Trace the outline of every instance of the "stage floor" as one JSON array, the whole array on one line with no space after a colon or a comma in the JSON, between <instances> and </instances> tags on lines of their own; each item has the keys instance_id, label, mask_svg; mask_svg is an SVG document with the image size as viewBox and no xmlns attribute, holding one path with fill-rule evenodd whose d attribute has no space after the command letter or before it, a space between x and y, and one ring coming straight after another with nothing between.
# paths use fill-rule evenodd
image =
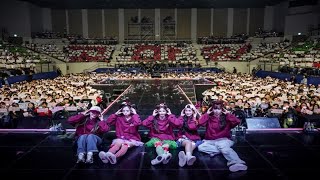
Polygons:
<instances>
[{"instance_id":1,"label":"stage floor","mask_svg":"<svg viewBox=\"0 0 320 180\"><path fill-rule=\"evenodd\" d=\"M8 177L15 179L72 179L125 179L138 180L143 179L162 180L166 179L170 180L205 179L271 179L277 179L310 178L318 173L320 166L320 134L314 134L308 135L297 132L279 132L275 133L251 132L243 136L236 136L234 148L241 158L247 162L248 170L244 172L230 173L227 168L225 159L221 155L211 158L207 155L199 152L195 152L197 159L194 166L181 168L178 165L178 159L177 154L179 150L173 152L173 159L166 165L151 166L150 162L155 156L154 149L147 149L143 147L130 150L116 165L103 164L96 155L93 165L80 165L76 164L75 150L72 141L62 140L53 135L34 133L0 133L0 172L2 177ZM103 149L107 149L106 145Z\"/></svg>"}]
</instances>

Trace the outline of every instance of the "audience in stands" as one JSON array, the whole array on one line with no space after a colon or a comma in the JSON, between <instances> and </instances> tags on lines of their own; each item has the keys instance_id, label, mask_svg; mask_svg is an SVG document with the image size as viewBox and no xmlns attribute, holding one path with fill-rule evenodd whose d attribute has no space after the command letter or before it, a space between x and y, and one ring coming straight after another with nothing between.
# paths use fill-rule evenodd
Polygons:
<instances>
[{"instance_id":1,"label":"audience in stands","mask_svg":"<svg viewBox=\"0 0 320 180\"><path fill-rule=\"evenodd\" d=\"M309 85L305 84L294 84L288 81L281 81L281 80L268 77L264 79L258 78L248 75L221 73L219 74L214 74L212 78L213 83L217 84L217 86L207 90L203 93L204 97L203 100L204 106L209 105L212 100L224 100L228 110L235 111L239 109L243 110L244 116L248 117L248 114L244 112L249 108L253 116L258 117L271 116L284 117L287 112L286 110L290 108L295 111L290 111L291 117L296 112L300 117L298 122L290 122L296 125L296 127L301 127L306 116L319 113L318 107L320 104L319 96L320 86ZM284 124L287 118L281 118L281 124L285 127L289 127L288 123Z\"/></svg>"},{"instance_id":2,"label":"audience in stands","mask_svg":"<svg viewBox=\"0 0 320 180\"><path fill-rule=\"evenodd\" d=\"M187 66L192 67L200 64L198 59L196 57L196 48L192 44L184 43L168 43L164 44L124 44L120 49L120 53L116 58L117 64L115 64L119 66L126 65L136 65L140 62L148 63L152 63L157 61L166 63L170 66L178 66L183 67Z\"/></svg>"},{"instance_id":3,"label":"audience in stands","mask_svg":"<svg viewBox=\"0 0 320 180\"><path fill-rule=\"evenodd\" d=\"M6 44L0 44L0 77L5 78L11 76L23 75L27 75L35 73L36 69L36 64L43 63L50 63L51 61L47 58L40 54L31 51L22 47Z\"/></svg>"},{"instance_id":4,"label":"audience in stands","mask_svg":"<svg viewBox=\"0 0 320 180\"><path fill-rule=\"evenodd\" d=\"M272 55L272 57L264 58L259 61L264 62L270 63L271 62L276 63L280 63L280 66L279 71L287 73L298 74L319 75L320 75L320 73L318 70L320 66L320 44L317 39L312 42L311 41L307 42L303 42L299 43L291 48L285 48Z\"/></svg>"},{"instance_id":5,"label":"audience in stands","mask_svg":"<svg viewBox=\"0 0 320 180\"><path fill-rule=\"evenodd\" d=\"M71 62L108 62L112 59L112 55L115 49L115 46L109 45L70 45L64 48L64 52L68 55L68 61Z\"/></svg>"},{"instance_id":6,"label":"audience in stands","mask_svg":"<svg viewBox=\"0 0 320 180\"><path fill-rule=\"evenodd\" d=\"M201 48L201 54L205 60L210 61L248 61L253 60L266 55L283 49L289 45L289 43L283 43L262 43L258 45L253 46L249 43L243 44L221 44L207 45L203 45Z\"/></svg>"}]
</instances>

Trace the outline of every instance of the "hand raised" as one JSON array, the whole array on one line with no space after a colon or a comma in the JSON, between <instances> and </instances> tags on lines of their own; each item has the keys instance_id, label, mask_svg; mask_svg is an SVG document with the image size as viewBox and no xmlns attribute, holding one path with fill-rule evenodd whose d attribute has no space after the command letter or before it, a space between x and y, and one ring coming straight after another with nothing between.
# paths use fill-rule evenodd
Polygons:
<instances>
[{"instance_id":1,"label":"hand raised","mask_svg":"<svg viewBox=\"0 0 320 180\"><path fill-rule=\"evenodd\" d=\"M184 109L181 111L181 116L185 116Z\"/></svg>"},{"instance_id":2,"label":"hand raised","mask_svg":"<svg viewBox=\"0 0 320 180\"><path fill-rule=\"evenodd\" d=\"M156 109L154 110L152 115L155 116L158 114L158 110Z\"/></svg>"},{"instance_id":3,"label":"hand raised","mask_svg":"<svg viewBox=\"0 0 320 180\"><path fill-rule=\"evenodd\" d=\"M167 110L167 114L170 115L172 114L170 109L169 108L165 109Z\"/></svg>"},{"instance_id":4,"label":"hand raised","mask_svg":"<svg viewBox=\"0 0 320 180\"><path fill-rule=\"evenodd\" d=\"M121 109L120 109L114 114L118 115L122 114Z\"/></svg>"},{"instance_id":5,"label":"hand raised","mask_svg":"<svg viewBox=\"0 0 320 180\"><path fill-rule=\"evenodd\" d=\"M137 114L136 110L133 108L131 108L131 112L134 114Z\"/></svg>"},{"instance_id":6,"label":"hand raised","mask_svg":"<svg viewBox=\"0 0 320 180\"><path fill-rule=\"evenodd\" d=\"M211 114L212 112L212 108L211 107L207 110L207 114Z\"/></svg>"}]
</instances>

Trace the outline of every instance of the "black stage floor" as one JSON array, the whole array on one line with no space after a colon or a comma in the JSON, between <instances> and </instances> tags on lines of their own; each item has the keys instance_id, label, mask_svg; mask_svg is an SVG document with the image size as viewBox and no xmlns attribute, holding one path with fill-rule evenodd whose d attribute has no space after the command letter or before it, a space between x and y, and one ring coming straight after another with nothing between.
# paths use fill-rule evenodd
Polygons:
<instances>
[{"instance_id":1,"label":"black stage floor","mask_svg":"<svg viewBox=\"0 0 320 180\"><path fill-rule=\"evenodd\" d=\"M236 141L234 148L241 158L247 162L248 170L244 172L230 173L227 168L225 159L221 155L211 158L207 155L199 152L195 152L197 159L194 166L181 168L178 165L178 159L177 154L179 150L173 152L173 159L166 165L151 166L150 162L155 156L154 149L147 149L143 147L130 150L116 165L103 164L96 155L93 165L80 165L76 164L75 150L72 141L62 140L53 135L34 133L25 133L21 134L13 133L0 134L0 173L2 177L10 177L14 179L77 179L129 179L133 180L146 179L160 180L197 179L279 179L310 178L318 174L320 167L320 134L314 134L308 135L297 132L273 133L253 132L249 132L244 136L238 136L233 139Z\"/></svg>"}]
</instances>

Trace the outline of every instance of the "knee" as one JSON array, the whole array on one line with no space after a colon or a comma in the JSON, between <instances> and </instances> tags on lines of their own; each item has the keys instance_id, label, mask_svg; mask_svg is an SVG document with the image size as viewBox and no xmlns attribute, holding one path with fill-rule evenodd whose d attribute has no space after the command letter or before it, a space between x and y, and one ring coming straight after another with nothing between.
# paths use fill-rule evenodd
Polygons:
<instances>
[{"instance_id":1,"label":"knee","mask_svg":"<svg viewBox=\"0 0 320 180\"><path fill-rule=\"evenodd\" d=\"M167 148L169 148L169 144L163 144L162 147Z\"/></svg>"},{"instance_id":2,"label":"knee","mask_svg":"<svg viewBox=\"0 0 320 180\"><path fill-rule=\"evenodd\" d=\"M88 138L92 139L93 137L94 139L94 135L92 134L88 134L87 137Z\"/></svg>"},{"instance_id":3,"label":"knee","mask_svg":"<svg viewBox=\"0 0 320 180\"><path fill-rule=\"evenodd\" d=\"M163 143L160 141L156 141L158 142L154 142L154 146L156 147L161 146L163 146Z\"/></svg>"},{"instance_id":4,"label":"knee","mask_svg":"<svg viewBox=\"0 0 320 180\"><path fill-rule=\"evenodd\" d=\"M79 138L85 138L89 135L87 134L82 134L84 135L80 135Z\"/></svg>"},{"instance_id":5,"label":"knee","mask_svg":"<svg viewBox=\"0 0 320 180\"><path fill-rule=\"evenodd\" d=\"M185 143L186 146L188 146L192 145L192 142L188 140L186 140Z\"/></svg>"},{"instance_id":6,"label":"knee","mask_svg":"<svg viewBox=\"0 0 320 180\"><path fill-rule=\"evenodd\" d=\"M82 135L78 137L78 141L82 141L86 139L87 135L85 134L83 135Z\"/></svg>"},{"instance_id":7,"label":"knee","mask_svg":"<svg viewBox=\"0 0 320 180\"><path fill-rule=\"evenodd\" d=\"M87 137L87 141L95 141L96 143L97 140L94 134L89 134Z\"/></svg>"},{"instance_id":8,"label":"knee","mask_svg":"<svg viewBox=\"0 0 320 180\"><path fill-rule=\"evenodd\" d=\"M205 144L202 144L198 146L198 150L200 151L203 151L205 148Z\"/></svg>"},{"instance_id":9,"label":"knee","mask_svg":"<svg viewBox=\"0 0 320 180\"><path fill-rule=\"evenodd\" d=\"M116 142L114 145L115 146L120 147L124 144L121 142Z\"/></svg>"}]
</instances>

